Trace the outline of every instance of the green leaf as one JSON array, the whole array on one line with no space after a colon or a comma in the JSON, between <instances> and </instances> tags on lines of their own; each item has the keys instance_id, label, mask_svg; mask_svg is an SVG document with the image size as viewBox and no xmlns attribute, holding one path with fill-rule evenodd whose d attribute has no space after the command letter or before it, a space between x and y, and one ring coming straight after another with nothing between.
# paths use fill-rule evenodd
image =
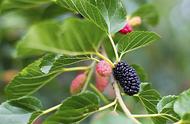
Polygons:
<instances>
[{"instance_id":1,"label":"green leaf","mask_svg":"<svg viewBox=\"0 0 190 124\"><path fill-rule=\"evenodd\" d=\"M14 8L25 9L30 8L38 6L52 2L52 0L4 0L2 4L2 8L3 10L10 9L16 9Z\"/></svg>"},{"instance_id":2,"label":"green leaf","mask_svg":"<svg viewBox=\"0 0 190 124\"><path fill-rule=\"evenodd\" d=\"M127 52L129 52L136 49L143 47L148 45L154 41L159 40L157 39L161 39L160 38L156 33L147 31L136 31L132 32L127 35L123 35L116 39L120 39L118 41L118 50L120 53L125 54Z\"/></svg>"},{"instance_id":3,"label":"green leaf","mask_svg":"<svg viewBox=\"0 0 190 124\"><path fill-rule=\"evenodd\" d=\"M122 3L122 0L57 0L58 4L69 9L73 11L76 11L82 15L86 18L87 18L98 26L103 30L107 32L108 33L115 33L122 29L126 23L126 11Z\"/></svg>"},{"instance_id":4,"label":"green leaf","mask_svg":"<svg viewBox=\"0 0 190 124\"><path fill-rule=\"evenodd\" d=\"M161 98L160 94L154 89L153 89L149 83L142 83L141 86L141 90L137 96L136 96L138 99L146 109L147 110L149 114L157 114L158 112L156 106L159 101ZM154 123L155 124L165 124L165 120L163 118L159 117L152 117L152 119Z\"/></svg>"},{"instance_id":5,"label":"green leaf","mask_svg":"<svg viewBox=\"0 0 190 124\"><path fill-rule=\"evenodd\" d=\"M5 124L28 124L29 121L32 116L32 115L36 110L40 110L41 106L41 104L39 100L33 97L26 97L19 99L5 102L0 105L0 118L1 122L0 123Z\"/></svg>"},{"instance_id":6,"label":"green leaf","mask_svg":"<svg viewBox=\"0 0 190 124\"><path fill-rule=\"evenodd\" d=\"M130 119L128 118L124 115L120 113L114 111L110 112L112 111L104 111L106 112L97 113L93 118L90 124L117 124L115 123L122 124L127 124L125 123L130 124L134 124L134 122Z\"/></svg>"},{"instance_id":7,"label":"green leaf","mask_svg":"<svg viewBox=\"0 0 190 124\"><path fill-rule=\"evenodd\" d=\"M190 102L190 89L186 91L185 91L179 95L179 96L175 102L174 105L174 111L181 117L183 117L186 113L190 113L190 106L189 108Z\"/></svg>"},{"instance_id":8,"label":"green leaf","mask_svg":"<svg viewBox=\"0 0 190 124\"><path fill-rule=\"evenodd\" d=\"M157 108L158 112L161 113L168 114L164 116L166 119L170 120L175 122L179 120L179 116L175 113L173 107L174 103L177 98L177 96L175 96L170 95L168 96L163 97L159 102L158 101Z\"/></svg>"},{"instance_id":9,"label":"green leaf","mask_svg":"<svg viewBox=\"0 0 190 124\"><path fill-rule=\"evenodd\" d=\"M26 96L28 97L18 98L20 99L11 100L9 103L12 105L25 109L25 110L33 112L34 111L40 111L42 109L42 105L40 101L40 100L37 99L37 98L30 96Z\"/></svg>"},{"instance_id":10,"label":"green leaf","mask_svg":"<svg viewBox=\"0 0 190 124\"><path fill-rule=\"evenodd\" d=\"M140 16L144 22L150 25L154 26L158 23L159 19L159 17L158 13L156 9L153 5L149 4L144 4L146 5L141 6L138 10L133 13L132 16Z\"/></svg>"},{"instance_id":11,"label":"green leaf","mask_svg":"<svg viewBox=\"0 0 190 124\"><path fill-rule=\"evenodd\" d=\"M185 114L182 118L177 124L190 124L190 113L186 113L188 114Z\"/></svg>"},{"instance_id":12,"label":"green leaf","mask_svg":"<svg viewBox=\"0 0 190 124\"><path fill-rule=\"evenodd\" d=\"M145 82L148 81L148 76L144 69L140 66L135 64L130 65L135 69L141 81L141 82Z\"/></svg>"},{"instance_id":13,"label":"green leaf","mask_svg":"<svg viewBox=\"0 0 190 124\"><path fill-rule=\"evenodd\" d=\"M20 97L29 95L37 91L38 90L54 78L61 73L64 72L64 68L70 65L83 61L87 60L88 59L81 56L75 56L67 57L63 55L57 55L49 54L45 56L31 64L21 71L9 84L6 88L6 93L9 99L19 98Z\"/></svg>"},{"instance_id":14,"label":"green leaf","mask_svg":"<svg viewBox=\"0 0 190 124\"><path fill-rule=\"evenodd\" d=\"M17 47L17 54L20 55L28 55L35 54L35 52L44 51L46 51L61 54L74 55L78 55L91 54L97 51L101 42L105 36L105 33L92 23L86 20L74 19L66 19L63 24L58 22L50 21L40 23L33 26L31 28L24 38L20 41Z\"/></svg>"},{"instance_id":15,"label":"green leaf","mask_svg":"<svg viewBox=\"0 0 190 124\"><path fill-rule=\"evenodd\" d=\"M41 69L40 65L43 60L43 59L44 58L40 59L31 64L21 71L10 83L6 88L6 92L9 99L19 98L20 97L32 94L34 92L39 89L48 82L52 79L56 77L60 72L56 73L44 73ZM51 63L54 61L50 61Z\"/></svg>"},{"instance_id":16,"label":"green leaf","mask_svg":"<svg viewBox=\"0 0 190 124\"><path fill-rule=\"evenodd\" d=\"M62 123L66 124L78 122L89 116L92 113L98 110L99 106L99 100L98 98L94 93L90 92L86 92L84 93L70 97L63 101L63 102L61 106L56 113L50 116L45 122L45 124L58 124Z\"/></svg>"}]
</instances>

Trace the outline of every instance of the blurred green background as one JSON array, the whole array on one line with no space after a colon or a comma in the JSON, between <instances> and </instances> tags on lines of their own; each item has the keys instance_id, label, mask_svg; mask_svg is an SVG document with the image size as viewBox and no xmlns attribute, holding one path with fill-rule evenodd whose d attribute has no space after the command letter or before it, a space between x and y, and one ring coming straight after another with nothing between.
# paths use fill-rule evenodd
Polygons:
<instances>
[{"instance_id":1,"label":"blurred green background","mask_svg":"<svg viewBox=\"0 0 190 124\"><path fill-rule=\"evenodd\" d=\"M190 0L124 0L126 6L129 14L135 10L142 4L146 2L154 4L154 5L159 13L160 19L159 24L154 27L148 27L149 29L154 31L161 35L161 40L145 48L138 50L126 55L125 59L131 64L133 63L141 65L145 70L148 74L150 81L157 90L163 95L174 94L178 94L184 90L190 88L190 34L189 36L190 28ZM5 100L4 88L8 83L11 79L13 75L38 57L18 58L15 55L15 47L17 42L26 32L31 25L38 22L42 20L54 18L63 19L71 15L70 13L64 15L65 10L61 8L56 5L44 5L44 6L27 9L17 9L10 11L1 14L0 19L0 102ZM77 73L66 73L57 79L53 81L43 88L40 92L36 94L43 102L43 104L47 107L55 105L65 98L70 95L69 92L69 84L76 74ZM53 13L57 13L56 15Z\"/></svg>"},{"instance_id":2,"label":"blurred green background","mask_svg":"<svg viewBox=\"0 0 190 124\"><path fill-rule=\"evenodd\" d=\"M154 4L159 13L160 20L159 24L155 27L149 29L156 32L161 35L161 41L154 44L149 47L142 49L137 52L136 51L130 54L130 58L133 63L137 63L143 66L148 74L150 79L154 86L159 90L162 95L177 94L182 91L190 87L190 76L189 78L190 70L190 64L189 66L190 58L190 34L189 36L190 28L190 0L153 0L149 2L151 2ZM132 7L131 9L136 8Z\"/></svg>"}]
</instances>

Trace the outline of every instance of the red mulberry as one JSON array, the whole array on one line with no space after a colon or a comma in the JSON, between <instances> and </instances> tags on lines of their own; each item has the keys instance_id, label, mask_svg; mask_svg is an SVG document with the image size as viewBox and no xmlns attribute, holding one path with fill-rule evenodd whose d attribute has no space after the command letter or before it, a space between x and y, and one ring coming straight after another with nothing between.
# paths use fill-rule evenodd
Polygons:
<instances>
[{"instance_id":1,"label":"red mulberry","mask_svg":"<svg viewBox=\"0 0 190 124\"><path fill-rule=\"evenodd\" d=\"M103 92L107 86L109 82L109 77L107 77L99 75L100 74L96 72L96 88L101 92Z\"/></svg>"},{"instance_id":2,"label":"red mulberry","mask_svg":"<svg viewBox=\"0 0 190 124\"><path fill-rule=\"evenodd\" d=\"M119 31L121 34L127 34L133 31L132 25L131 27L129 24L126 24L124 28Z\"/></svg>"},{"instance_id":3,"label":"red mulberry","mask_svg":"<svg viewBox=\"0 0 190 124\"><path fill-rule=\"evenodd\" d=\"M71 94L75 94L79 92L80 92L80 91L84 84L86 79L86 74L84 73L83 73L79 74L79 75L75 77L75 80L74 78L71 84L70 89Z\"/></svg>"},{"instance_id":4,"label":"red mulberry","mask_svg":"<svg viewBox=\"0 0 190 124\"><path fill-rule=\"evenodd\" d=\"M110 64L104 60L101 60L96 66L96 70L99 75L104 76L110 76L112 72L112 68Z\"/></svg>"}]
</instances>

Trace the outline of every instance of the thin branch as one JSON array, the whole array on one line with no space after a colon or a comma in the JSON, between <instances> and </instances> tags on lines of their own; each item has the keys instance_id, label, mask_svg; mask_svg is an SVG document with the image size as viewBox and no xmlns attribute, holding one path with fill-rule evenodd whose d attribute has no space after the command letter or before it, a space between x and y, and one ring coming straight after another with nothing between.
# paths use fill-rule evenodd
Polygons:
<instances>
[{"instance_id":1,"label":"thin branch","mask_svg":"<svg viewBox=\"0 0 190 124\"><path fill-rule=\"evenodd\" d=\"M98 111L102 111L109 108L113 106L117 103L117 99L116 98L113 102L104 106L99 108Z\"/></svg>"},{"instance_id":2,"label":"thin branch","mask_svg":"<svg viewBox=\"0 0 190 124\"><path fill-rule=\"evenodd\" d=\"M121 96L119 88L117 82L114 82L113 86L115 91L116 97L116 98L118 101L125 114L132 120L137 124L141 124L141 122L140 122L134 117L133 116L128 109L125 104Z\"/></svg>"},{"instance_id":3,"label":"thin branch","mask_svg":"<svg viewBox=\"0 0 190 124\"><path fill-rule=\"evenodd\" d=\"M43 112L41 115L44 115L49 113L58 109L62 104L59 104L55 106L44 111Z\"/></svg>"},{"instance_id":4,"label":"thin branch","mask_svg":"<svg viewBox=\"0 0 190 124\"><path fill-rule=\"evenodd\" d=\"M117 102L114 108L115 113L116 111L118 106Z\"/></svg>"},{"instance_id":5,"label":"thin branch","mask_svg":"<svg viewBox=\"0 0 190 124\"><path fill-rule=\"evenodd\" d=\"M116 62L120 61L119 60L119 58L116 46L110 33L108 36L112 45L115 55L116 59Z\"/></svg>"},{"instance_id":6,"label":"thin branch","mask_svg":"<svg viewBox=\"0 0 190 124\"><path fill-rule=\"evenodd\" d=\"M132 116L136 118L146 118L157 117L161 117L165 118L169 120L170 120L172 119L168 119L166 116L170 117L171 118L176 121L180 120L179 119L175 117L165 113L161 113L157 114L149 114L135 115L133 114Z\"/></svg>"},{"instance_id":7,"label":"thin branch","mask_svg":"<svg viewBox=\"0 0 190 124\"><path fill-rule=\"evenodd\" d=\"M91 64L90 68L91 66L90 72L89 70L88 75L82 90L81 92L84 92L87 88L91 78L94 70L93 66L94 66L96 62L95 61Z\"/></svg>"},{"instance_id":8,"label":"thin branch","mask_svg":"<svg viewBox=\"0 0 190 124\"><path fill-rule=\"evenodd\" d=\"M94 60L94 61L99 62L101 60L97 60L99 59L93 57L93 55L90 55L89 59Z\"/></svg>"},{"instance_id":9,"label":"thin branch","mask_svg":"<svg viewBox=\"0 0 190 124\"><path fill-rule=\"evenodd\" d=\"M120 61L125 53L122 52L120 55L118 62L119 61Z\"/></svg>"},{"instance_id":10,"label":"thin branch","mask_svg":"<svg viewBox=\"0 0 190 124\"><path fill-rule=\"evenodd\" d=\"M97 62L101 61L95 58L91 57L90 59L95 61Z\"/></svg>"},{"instance_id":11,"label":"thin branch","mask_svg":"<svg viewBox=\"0 0 190 124\"><path fill-rule=\"evenodd\" d=\"M145 118L154 117L158 117L167 115L169 114L149 114L135 115L133 114L132 116L136 118Z\"/></svg>"},{"instance_id":12,"label":"thin branch","mask_svg":"<svg viewBox=\"0 0 190 124\"><path fill-rule=\"evenodd\" d=\"M83 66L79 67L65 68L62 70L65 72L76 71L85 70L89 70L90 68L90 66Z\"/></svg>"},{"instance_id":13,"label":"thin branch","mask_svg":"<svg viewBox=\"0 0 190 124\"><path fill-rule=\"evenodd\" d=\"M177 121L180 120L175 117L165 113L160 113L158 114L149 114L135 115L133 114L132 116L136 118L143 118L156 117L160 117L167 116Z\"/></svg>"},{"instance_id":14,"label":"thin branch","mask_svg":"<svg viewBox=\"0 0 190 124\"><path fill-rule=\"evenodd\" d=\"M117 99L114 100L114 101L108 104L101 107L97 110L89 113L84 114L84 116L89 115L91 115L97 112L99 112L107 109L113 106L117 103Z\"/></svg>"},{"instance_id":15,"label":"thin branch","mask_svg":"<svg viewBox=\"0 0 190 124\"><path fill-rule=\"evenodd\" d=\"M101 54L102 53L97 52L96 55L107 62L113 67L115 66L111 60L110 60L106 57Z\"/></svg>"},{"instance_id":16,"label":"thin branch","mask_svg":"<svg viewBox=\"0 0 190 124\"><path fill-rule=\"evenodd\" d=\"M116 98L114 101L106 105L99 108L98 110L91 113L87 113L89 114L92 114L97 112L102 111L109 108L113 106L117 103L117 102ZM38 117L42 116L43 115L47 114L56 110L60 108L62 104L59 104L46 110L41 113ZM36 119L37 119L37 118L36 117Z\"/></svg>"}]
</instances>

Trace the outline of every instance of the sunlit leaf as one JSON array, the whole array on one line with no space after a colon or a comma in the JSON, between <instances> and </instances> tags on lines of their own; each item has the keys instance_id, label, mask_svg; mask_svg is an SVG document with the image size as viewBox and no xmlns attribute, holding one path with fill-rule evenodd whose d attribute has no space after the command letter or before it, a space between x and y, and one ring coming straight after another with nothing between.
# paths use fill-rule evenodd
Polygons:
<instances>
[{"instance_id":1,"label":"sunlit leaf","mask_svg":"<svg viewBox=\"0 0 190 124\"><path fill-rule=\"evenodd\" d=\"M166 114L163 116L168 120L174 121L175 122L179 120L179 116L175 113L173 107L174 103L177 98L177 96L174 96L171 95L163 97L159 102L158 101L157 108L158 112L162 114Z\"/></svg>"},{"instance_id":2,"label":"sunlit leaf","mask_svg":"<svg viewBox=\"0 0 190 124\"><path fill-rule=\"evenodd\" d=\"M116 39L118 39L118 50L120 53L124 53L129 52L136 49L146 46L155 41L159 39L160 38L156 33L147 31L136 31L132 32L126 35L123 35Z\"/></svg>"},{"instance_id":3,"label":"sunlit leaf","mask_svg":"<svg viewBox=\"0 0 190 124\"><path fill-rule=\"evenodd\" d=\"M58 4L71 10L76 11L82 15L86 18L87 18L98 26L103 30L107 32L108 33L115 33L122 29L126 23L126 11L123 5L121 0L57 0Z\"/></svg>"},{"instance_id":4,"label":"sunlit leaf","mask_svg":"<svg viewBox=\"0 0 190 124\"><path fill-rule=\"evenodd\" d=\"M157 114L158 112L156 106L159 101L161 98L160 94L154 89L153 89L149 83L142 83L141 86L141 90L137 96L136 96L138 99L142 104L145 108L149 114ZM152 119L154 123L155 124L164 124L166 123L165 119L164 119L161 117L152 117Z\"/></svg>"}]
</instances>

